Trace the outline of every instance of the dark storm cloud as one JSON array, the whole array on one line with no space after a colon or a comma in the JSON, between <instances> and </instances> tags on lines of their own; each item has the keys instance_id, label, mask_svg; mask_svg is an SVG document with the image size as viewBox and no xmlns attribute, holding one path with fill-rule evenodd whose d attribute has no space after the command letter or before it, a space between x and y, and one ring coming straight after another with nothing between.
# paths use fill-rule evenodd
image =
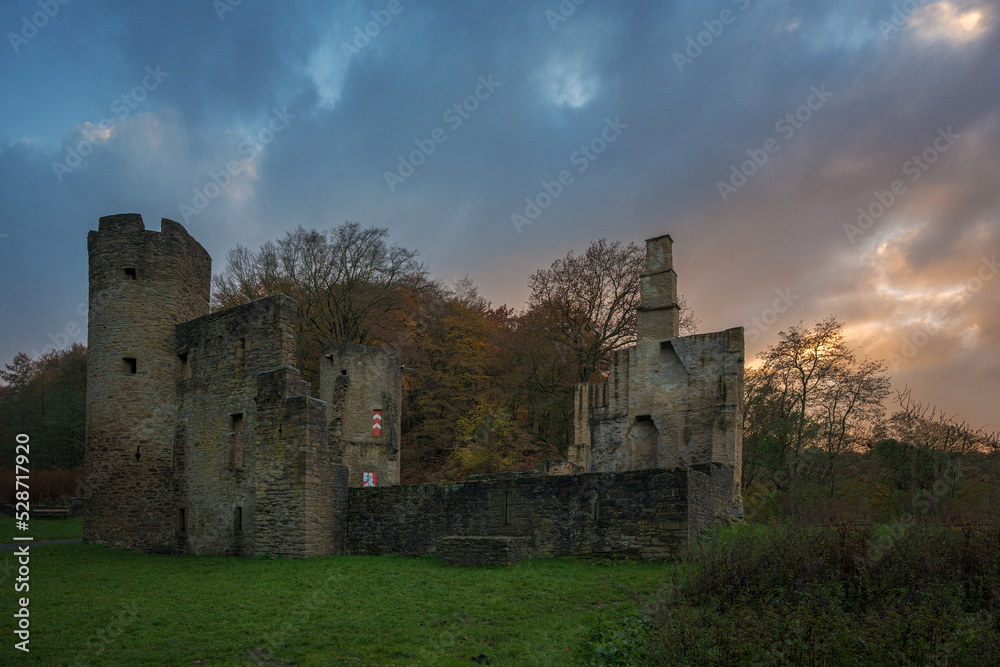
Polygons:
<instances>
[{"instance_id":1,"label":"dark storm cloud","mask_svg":"<svg viewBox=\"0 0 1000 667\"><path fill-rule=\"evenodd\" d=\"M952 317L895 374L947 408L986 422L990 416L975 392L997 386L999 278L963 302L957 290L1000 245L1000 154L998 2L792 2L747 0L688 3L635 2L451 3L413 1L240 3L221 13L215 2L145 3L75 2L69 3L16 54L7 51L0 77L6 108L0 135L0 234L0 280L29 290L5 290L8 320L0 328L0 356L9 359L18 349L37 350L79 318L76 307L86 298L85 234L102 214L138 210L155 229L161 216L182 220L222 267L226 251L237 243L254 246L296 225L324 227L349 219L389 227L393 240L418 249L436 277L452 280L469 272L493 301L522 305L528 273L600 237L635 241L667 231L674 236L680 285L708 331L751 322L791 289L791 304L757 327L749 357L789 325L834 314L847 321L853 341L878 356L892 356L926 324L929 309L944 308ZM845 229L898 179L906 190L858 235ZM567 170L573 179L519 234L511 214L522 215ZM142 84L150 66L169 73L120 119L111 106ZM942 132L960 136L914 179L905 165L932 147ZM60 181L51 166L83 141L90 153ZM17 1L0 11L0 29L13 29L37 4ZM767 158L741 186L732 185L732 171L765 150ZM583 152L611 123L620 129L597 156ZM970 375L966 391L936 391L952 373ZM410 173L399 161L427 148ZM723 201L719 181L735 188Z\"/></svg>"}]
</instances>

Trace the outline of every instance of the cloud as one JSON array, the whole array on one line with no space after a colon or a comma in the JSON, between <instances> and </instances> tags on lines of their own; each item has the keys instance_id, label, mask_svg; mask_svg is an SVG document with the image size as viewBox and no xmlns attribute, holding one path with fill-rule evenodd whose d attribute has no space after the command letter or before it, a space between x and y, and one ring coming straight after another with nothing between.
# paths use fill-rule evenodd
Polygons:
<instances>
[{"instance_id":1,"label":"cloud","mask_svg":"<svg viewBox=\"0 0 1000 667\"><path fill-rule=\"evenodd\" d=\"M915 11L909 19L909 25L920 39L930 42L945 42L955 45L961 45L977 40L991 29L992 10L988 5L973 6L963 9L948 1L941 1L923 7Z\"/></svg>"},{"instance_id":2,"label":"cloud","mask_svg":"<svg viewBox=\"0 0 1000 667\"><path fill-rule=\"evenodd\" d=\"M541 91L549 102L557 106L567 106L574 109L578 109L588 104L598 91L598 80L592 73L586 58L580 55L567 57L559 55L551 58L539 76Z\"/></svg>"},{"instance_id":3,"label":"cloud","mask_svg":"<svg viewBox=\"0 0 1000 667\"><path fill-rule=\"evenodd\" d=\"M470 273L493 303L523 306L530 272L601 237L637 241L669 231L674 236L680 287L709 331L739 325L771 306L776 290L789 288L800 297L748 349L748 358L789 325L835 315L847 321L853 342L876 357L894 354L942 307L955 318L898 371L923 398L988 419L978 393L996 385L978 370L968 389L945 379L1000 356L1000 281L990 281L960 308L959 292L984 255L1000 249L1000 88L993 85L1000 46L992 37L999 1L929 3L887 38L877 26L893 14L895 1L847 0L837 3L743 2L582 4L553 32L542 4L410 2L355 55L342 50L386 3L241 3L220 22L209 3L154 4L96 0L89 6L72 3L0 71L6 113L0 139L1 282L33 285L32 296L6 291L3 311L18 314L0 324L0 357L43 347L49 333L61 331L86 295L85 234L103 214L140 211L152 229L160 217L182 218L179 209L234 159L240 172L187 226L221 264L236 242L253 247L299 224L320 229L350 219L389 228L393 241L418 249L436 277L454 279ZM570 165L569 156L598 132L608 116L630 126L522 236L510 224L510 214ZM932 146L939 128L951 126L961 136L854 245L842 228L903 174L903 165ZM722 202L714 184L771 136L782 146L728 202ZM404 185L389 193L383 174L440 126L449 136ZM133 90L158 63L170 75L123 119L102 130L112 102ZM736 17L681 74L670 56L725 11ZM504 82L456 131L442 119L444 111L473 93L479 76ZM804 103L812 86L824 86L835 95L787 140L774 124ZM243 156L239 145L264 127L276 107L297 116L261 150ZM51 165L90 135L95 141L81 165L58 181ZM21 14L4 8L0 25L16 24Z\"/></svg>"}]
</instances>

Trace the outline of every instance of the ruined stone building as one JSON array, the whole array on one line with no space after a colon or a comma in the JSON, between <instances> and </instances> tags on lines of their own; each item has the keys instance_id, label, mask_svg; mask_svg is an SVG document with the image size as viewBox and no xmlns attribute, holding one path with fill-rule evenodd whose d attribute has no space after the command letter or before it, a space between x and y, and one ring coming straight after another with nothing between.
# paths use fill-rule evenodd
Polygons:
<instances>
[{"instance_id":1,"label":"ruined stone building","mask_svg":"<svg viewBox=\"0 0 1000 667\"><path fill-rule=\"evenodd\" d=\"M160 232L146 230L139 214L105 216L88 237L90 291L84 537L87 542L150 552L212 555L437 554L453 562L500 562L530 556L612 553L644 558L674 557L701 529L738 512L742 330L677 339L676 280L671 267L669 236L649 241L637 346L617 353L608 383L577 388L577 441L569 462L549 469L577 474L505 474L446 484L399 485L402 358L394 349L353 345L332 346L321 355L318 398L295 368L295 300L280 294L210 314L211 258L179 223L163 219Z\"/></svg>"},{"instance_id":2,"label":"ruined stone building","mask_svg":"<svg viewBox=\"0 0 1000 667\"><path fill-rule=\"evenodd\" d=\"M744 334L742 326L715 333L678 337L679 317L676 274L673 268L671 236L667 235L646 240L646 262L641 284L640 306L636 315L637 340L635 346L615 351L607 381L600 384L578 384L575 393L574 442L567 459L588 473L653 468L671 468L718 462L732 469L734 477L732 514L741 515L740 474L742 451L742 386L744 367Z\"/></svg>"},{"instance_id":3,"label":"ruined stone building","mask_svg":"<svg viewBox=\"0 0 1000 667\"><path fill-rule=\"evenodd\" d=\"M179 223L163 219L160 232L145 230L141 216L127 214L101 218L98 231L89 233L90 289L87 414L85 537L88 541L147 551L245 555L268 552L306 556L340 551L343 541L343 504L349 483L360 485L362 470L376 473L380 485L399 483L401 356L391 349L341 346L328 349L321 360L320 393L327 401L315 399L295 368L295 300L279 295L209 314L211 258ZM379 435L373 435L374 414L380 415Z\"/></svg>"}]
</instances>

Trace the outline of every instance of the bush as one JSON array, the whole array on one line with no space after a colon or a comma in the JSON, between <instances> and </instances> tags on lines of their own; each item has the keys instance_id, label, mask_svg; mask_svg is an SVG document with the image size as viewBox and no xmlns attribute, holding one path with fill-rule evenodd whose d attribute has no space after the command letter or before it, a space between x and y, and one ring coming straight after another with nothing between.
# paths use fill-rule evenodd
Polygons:
<instances>
[{"instance_id":1,"label":"bush","mask_svg":"<svg viewBox=\"0 0 1000 667\"><path fill-rule=\"evenodd\" d=\"M640 667L646 663L644 648L647 633L646 622L641 615L633 613L621 618L605 619L589 631L585 637L580 657L583 665L598 666L612 665L626 667Z\"/></svg>"},{"instance_id":2,"label":"bush","mask_svg":"<svg viewBox=\"0 0 1000 667\"><path fill-rule=\"evenodd\" d=\"M986 665L1000 653L1000 531L995 525L925 526L903 523L875 528L854 525L811 527L785 525L727 528L709 533L691 549L681 579L647 605L650 629L646 647L648 664L714 665L719 664L805 665L820 664Z\"/></svg>"}]
</instances>

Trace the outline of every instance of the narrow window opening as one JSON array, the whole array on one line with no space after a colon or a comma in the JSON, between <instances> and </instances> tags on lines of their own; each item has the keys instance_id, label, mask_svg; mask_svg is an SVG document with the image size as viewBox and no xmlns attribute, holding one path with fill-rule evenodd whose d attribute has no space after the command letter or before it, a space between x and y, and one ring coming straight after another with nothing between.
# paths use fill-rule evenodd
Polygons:
<instances>
[{"instance_id":1,"label":"narrow window opening","mask_svg":"<svg viewBox=\"0 0 1000 667\"><path fill-rule=\"evenodd\" d=\"M237 533L241 533L243 529L243 520L242 507L238 506L234 508L233 523L233 530Z\"/></svg>"},{"instance_id":2,"label":"narrow window opening","mask_svg":"<svg viewBox=\"0 0 1000 667\"><path fill-rule=\"evenodd\" d=\"M179 366L179 380L188 380L191 376L191 370L188 352L178 354Z\"/></svg>"},{"instance_id":3,"label":"narrow window opening","mask_svg":"<svg viewBox=\"0 0 1000 667\"><path fill-rule=\"evenodd\" d=\"M134 454L136 461L139 461L141 457L140 447L138 446L137 446L135 454Z\"/></svg>"},{"instance_id":4,"label":"narrow window opening","mask_svg":"<svg viewBox=\"0 0 1000 667\"><path fill-rule=\"evenodd\" d=\"M240 338L235 345L235 357L238 362L243 362L245 358L246 352L246 338Z\"/></svg>"},{"instance_id":5,"label":"narrow window opening","mask_svg":"<svg viewBox=\"0 0 1000 667\"><path fill-rule=\"evenodd\" d=\"M185 467L186 433L186 422L181 422L176 425L175 431L173 453L172 457L173 467L178 471L183 471Z\"/></svg>"},{"instance_id":6,"label":"narrow window opening","mask_svg":"<svg viewBox=\"0 0 1000 667\"><path fill-rule=\"evenodd\" d=\"M126 280L136 280L137 275L135 268L125 268L123 269Z\"/></svg>"},{"instance_id":7,"label":"narrow window opening","mask_svg":"<svg viewBox=\"0 0 1000 667\"><path fill-rule=\"evenodd\" d=\"M347 370L345 369L341 369L340 374L346 376L347 374Z\"/></svg>"},{"instance_id":8,"label":"narrow window opening","mask_svg":"<svg viewBox=\"0 0 1000 667\"><path fill-rule=\"evenodd\" d=\"M231 415L230 422L230 429L232 433L232 442L230 455L231 467L235 469L239 469L243 468L244 456L243 416L242 413Z\"/></svg>"},{"instance_id":9,"label":"narrow window opening","mask_svg":"<svg viewBox=\"0 0 1000 667\"><path fill-rule=\"evenodd\" d=\"M137 358L126 357L122 359L122 368L125 373L130 374L137 374Z\"/></svg>"},{"instance_id":10,"label":"narrow window opening","mask_svg":"<svg viewBox=\"0 0 1000 667\"><path fill-rule=\"evenodd\" d=\"M509 492L504 492L501 511L502 511L502 525L510 525L510 515L509 496Z\"/></svg>"},{"instance_id":11,"label":"narrow window opening","mask_svg":"<svg viewBox=\"0 0 1000 667\"><path fill-rule=\"evenodd\" d=\"M186 512L185 508L178 508L177 512L176 529L178 536L182 537L186 536Z\"/></svg>"}]
</instances>

